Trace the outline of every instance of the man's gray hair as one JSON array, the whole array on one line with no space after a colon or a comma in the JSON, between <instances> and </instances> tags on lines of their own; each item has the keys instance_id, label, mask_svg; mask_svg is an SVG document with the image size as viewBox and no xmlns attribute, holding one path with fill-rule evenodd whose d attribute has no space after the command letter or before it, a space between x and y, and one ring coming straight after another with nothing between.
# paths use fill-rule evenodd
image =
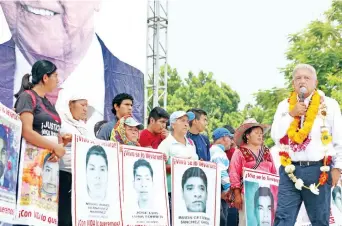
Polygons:
<instances>
[{"instance_id":1,"label":"man's gray hair","mask_svg":"<svg viewBox=\"0 0 342 226\"><path fill-rule=\"evenodd\" d=\"M293 70L292 77L294 80L294 77L298 70L305 69L309 70L316 80L317 80L317 76L316 71L314 67L308 64L297 64Z\"/></svg>"}]
</instances>

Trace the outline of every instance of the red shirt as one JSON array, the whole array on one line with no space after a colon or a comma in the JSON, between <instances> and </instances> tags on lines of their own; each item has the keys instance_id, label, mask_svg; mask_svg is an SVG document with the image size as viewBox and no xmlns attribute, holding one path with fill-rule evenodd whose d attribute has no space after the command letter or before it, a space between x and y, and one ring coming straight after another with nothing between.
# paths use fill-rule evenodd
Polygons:
<instances>
[{"instance_id":1,"label":"red shirt","mask_svg":"<svg viewBox=\"0 0 342 226\"><path fill-rule=\"evenodd\" d=\"M152 147L153 149L157 149L159 145L164 139L161 135L162 134L154 134L149 131L150 130L144 129L140 134L139 142L142 148L143 147Z\"/></svg>"},{"instance_id":2,"label":"red shirt","mask_svg":"<svg viewBox=\"0 0 342 226\"><path fill-rule=\"evenodd\" d=\"M230 162L232 157L232 156L235 150L235 148L230 148L232 149L226 150L227 159L228 158Z\"/></svg>"}]
</instances>

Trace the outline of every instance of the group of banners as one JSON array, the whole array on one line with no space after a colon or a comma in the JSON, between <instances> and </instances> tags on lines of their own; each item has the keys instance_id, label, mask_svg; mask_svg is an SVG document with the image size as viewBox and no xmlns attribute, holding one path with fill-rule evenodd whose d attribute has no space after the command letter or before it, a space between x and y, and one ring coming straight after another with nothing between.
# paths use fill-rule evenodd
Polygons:
<instances>
[{"instance_id":1,"label":"group of banners","mask_svg":"<svg viewBox=\"0 0 342 226\"><path fill-rule=\"evenodd\" d=\"M215 163L186 159L172 158L171 171L173 176L171 180L171 197L168 193L164 155L153 149L121 145L113 142L91 139L82 136L74 135L72 145L72 190L72 209L73 225L82 226L131 226L142 225L157 226L182 225L217 226L220 222L220 200L221 194L220 174ZM33 146L21 138L21 122L19 116L10 109L0 103L0 225L22 224L33 225L58 225L58 213L59 163L48 161L51 151ZM244 169L244 205L247 226L264 225L273 225L274 218L277 205L277 196L279 176L250 169ZM342 210L341 183L332 189L332 199L330 225L342 226ZM296 225L301 226L311 226L309 220L305 219L305 209L301 209Z\"/></svg>"}]
</instances>

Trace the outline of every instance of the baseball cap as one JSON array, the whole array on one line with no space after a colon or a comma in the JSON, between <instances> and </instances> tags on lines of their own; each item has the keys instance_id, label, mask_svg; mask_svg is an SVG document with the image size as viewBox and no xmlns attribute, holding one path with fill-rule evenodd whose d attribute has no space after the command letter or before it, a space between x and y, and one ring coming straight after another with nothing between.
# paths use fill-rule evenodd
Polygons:
<instances>
[{"instance_id":1,"label":"baseball cap","mask_svg":"<svg viewBox=\"0 0 342 226\"><path fill-rule=\"evenodd\" d=\"M170 124L171 124L175 123L177 119L182 117L186 115L187 116L189 121L191 121L195 118L195 114L193 112L177 111L175 112L173 112L170 117Z\"/></svg>"},{"instance_id":2,"label":"baseball cap","mask_svg":"<svg viewBox=\"0 0 342 226\"><path fill-rule=\"evenodd\" d=\"M136 120L132 117L128 117L128 119L127 117L124 123L129 126L136 127L140 130L144 129L143 128L143 125Z\"/></svg>"},{"instance_id":3,"label":"baseball cap","mask_svg":"<svg viewBox=\"0 0 342 226\"><path fill-rule=\"evenodd\" d=\"M221 137L228 136L231 138L233 138L233 136L228 129L224 128L218 128L214 130L212 137L214 141L220 139Z\"/></svg>"}]
</instances>

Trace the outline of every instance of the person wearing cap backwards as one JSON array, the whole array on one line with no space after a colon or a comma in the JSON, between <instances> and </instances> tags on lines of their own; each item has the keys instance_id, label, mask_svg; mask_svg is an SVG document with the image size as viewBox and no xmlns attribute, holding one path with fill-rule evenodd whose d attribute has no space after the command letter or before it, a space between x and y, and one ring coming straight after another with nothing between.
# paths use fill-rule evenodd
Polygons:
<instances>
[{"instance_id":1,"label":"person wearing cap backwards","mask_svg":"<svg viewBox=\"0 0 342 226\"><path fill-rule=\"evenodd\" d=\"M134 119L132 115L125 115L127 116L122 117L116 124L114 128L111 133L110 140L113 141L117 142L121 144L135 146L140 146L139 141L138 143L139 137L139 130L143 130L143 125Z\"/></svg>"},{"instance_id":2,"label":"person wearing cap backwards","mask_svg":"<svg viewBox=\"0 0 342 226\"><path fill-rule=\"evenodd\" d=\"M303 200L312 226L329 226L331 190L332 187L336 186L341 174L342 164L342 124L341 111L339 105L336 100L325 96L323 92L317 90L317 79L316 70L311 65L305 64L299 64L294 69L292 74L293 80L292 84L294 89L289 98L280 102L274 117L271 136L280 149L279 153L281 160L281 165L279 169L280 178L278 194L278 201L275 219L275 226L283 226L294 225L301 205Z\"/></svg>"},{"instance_id":3,"label":"person wearing cap backwards","mask_svg":"<svg viewBox=\"0 0 342 226\"><path fill-rule=\"evenodd\" d=\"M166 162L167 181L168 191L170 206L170 212L172 208L171 205L171 161L171 157L183 158L188 159L199 160L198 156L196 153L196 148L192 140L186 137L187 132L189 128L189 121L194 120L195 116L193 112L177 111L172 113L170 117L170 121L171 133L166 139L162 141L158 148L158 150L166 155L167 163Z\"/></svg>"},{"instance_id":4,"label":"person wearing cap backwards","mask_svg":"<svg viewBox=\"0 0 342 226\"><path fill-rule=\"evenodd\" d=\"M220 226L228 226L228 205L225 199L226 194L228 191L230 186L230 182L228 173L229 161L225 152L225 150L229 149L231 145L233 136L230 131L224 128L218 128L214 130L212 137L214 142L210 150L211 162L215 162L221 172L221 186L222 190L221 205L220 222Z\"/></svg>"},{"instance_id":5,"label":"person wearing cap backwards","mask_svg":"<svg viewBox=\"0 0 342 226\"><path fill-rule=\"evenodd\" d=\"M168 134L168 130L166 128L167 123L169 119L169 114L163 108L159 107L154 107L156 108L152 109L149 115L148 121L148 125L147 129L146 129L141 132L139 142L142 147L150 147L154 149L157 149L161 142L166 138Z\"/></svg>"},{"instance_id":6,"label":"person wearing cap backwards","mask_svg":"<svg viewBox=\"0 0 342 226\"><path fill-rule=\"evenodd\" d=\"M60 171L59 178L60 176L59 198L58 221L59 225L67 226L72 225L71 205L71 193L70 191L72 187L71 162L71 157L72 153L71 142L72 136L73 134L86 136L91 138L94 137L92 131L88 131L85 122L87 120L88 104L87 97L79 91L75 89L68 99L68 103L65 103L65 106L59 110L59 114L61 118L61 128L60 132L64 137L68 137L70 139L64 139L66 154L61 158L60 165Z\"/></svg>"},{"instance_id":7,"label":"person wearing cap backwards","mask_svg":"<svg viewBox=\"0 0 342 226\"><path fill-rule=\"evenodd\" d=\"M203 134L201 134L205 129L208 123L207 120L207 113L203 110L198 108L194 108L187 111L189 112L193 112L195 115L195 119L189 122L190 128L187 134L187 137L193 140L195 144L196 148L196 152L200 159L206 161L210 161L210 153L209 151L210 147L210 143L208 137Z\"/></svg>"},{"instance_id":8,"label":"person wearing cap backwards","mask_svg":"<svg viewBox=\"0 0 342 226\"><path fill-rule=\"evenodd\" d=\"M230 200L237 209L239 209L239 226L246 226L245 212L245 208L243 204L243 168L249 168L274 174L277 174L276 169L269 149L265 147L264 142L263 135L268 131L269 127L268 125L259 124L255 119L251 118L244 121L242 125L237 129L234 135L234 140L236 144L239 148L235 150L230 163L229 170L229 174L231 186L230 191L234 194L234 198Z\"/></svg>"}]
</instances>

